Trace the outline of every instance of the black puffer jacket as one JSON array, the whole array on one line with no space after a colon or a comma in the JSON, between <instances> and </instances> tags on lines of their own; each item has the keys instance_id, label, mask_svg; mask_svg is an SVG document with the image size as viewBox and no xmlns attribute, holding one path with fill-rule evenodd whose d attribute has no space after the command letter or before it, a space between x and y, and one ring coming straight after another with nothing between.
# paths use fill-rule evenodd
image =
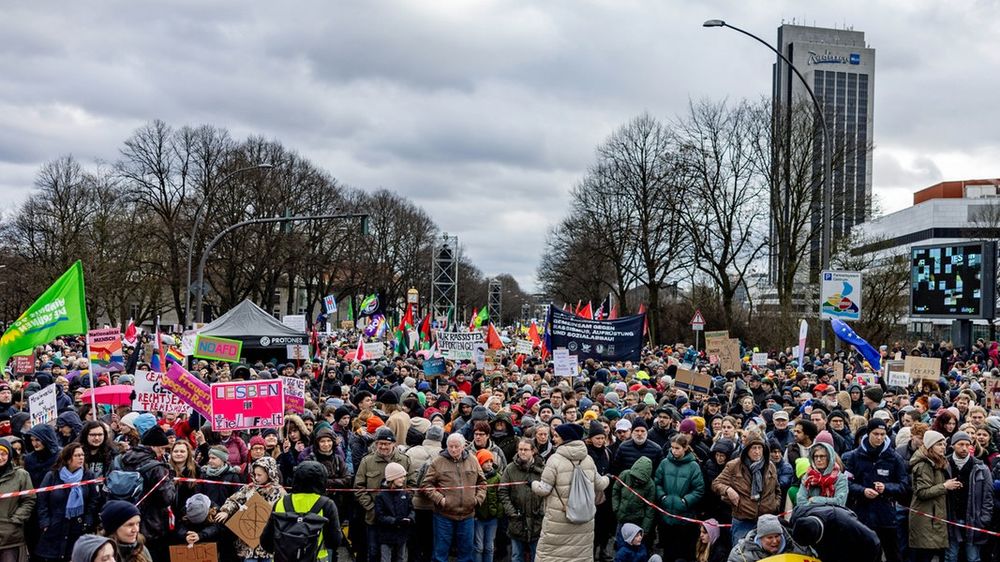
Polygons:
<instances>
[{"instance_id":1,"label":"black puffer jacket","mask_svg":"<svg viewBox=\"0 0 1000 562\"><path fill-rule=\"evenodd\" d=\"M662 448L654 442L648 439L641 445L637 445L634 440L630 439L621 443L615 455L612 465L612 472L616 475L627 469L631 468L638 458L644 456L649 458L653 462L654 472L660 460L662 452Z\"/></svg>"},{"instance_id":2,"label":"black puffer jacket","mask_svg":"<svg viewBox=\"0 0 1000 562\"><path fill-rule=\"evenodd\" d=\"M143 502L140 532L148 539L154 539L167 536L169 532L168 510L174 503L176 499L176 490L173 480L169 478L170 472L168 466L156 457L152 449L143 445L139 445L124 453L121 457L121 469L127 471L136 471L141 473L143 480L143 495L149 494ZM157 460L155 465L142 471L138 470L140 466L146 465Z\"/></svg>"}]
</instances>

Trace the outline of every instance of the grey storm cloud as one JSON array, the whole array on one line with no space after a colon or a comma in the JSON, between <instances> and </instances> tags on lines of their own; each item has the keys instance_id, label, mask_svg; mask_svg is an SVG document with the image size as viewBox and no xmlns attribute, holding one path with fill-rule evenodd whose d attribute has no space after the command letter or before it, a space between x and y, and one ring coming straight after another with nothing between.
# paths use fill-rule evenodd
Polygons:
<instances>
[{"instance_id":1,"label":"grey storm cloud","mask_svg":"<svg viewBox=\"0 0 1000 562\"><path fill-rule=\"evenodd\" d=\"M547 230L566 213L568 191L585 173L597 145L619 125L645 110L666 120L684 112L691 98L757 98L769 94L772 54L729 30L701 28L704 19L722 18L773 41L781 21L861 29L877 52L875 92L875 187L894 194L911 192L933 181L984 175L1000 151L994 123L1000 122L1000 105L993 102L1000 80L1000 22L997 1L827 1L804 4L790 0L698 3L678 0L482 0L268 3L172 1L149 4L119 0L99 3L7 4L0 22L0 192L8 211L28 194L40 164L69 153L86 162L115 161L122 141L137 127L157 117L175 125L208 123L229 129L235 137L257 134L278 139L347 184L367 189L392 188L422 206L444 230L460 236L466 253L488 274L509 272L530 289Z\"/></svg>"}]
</instances>

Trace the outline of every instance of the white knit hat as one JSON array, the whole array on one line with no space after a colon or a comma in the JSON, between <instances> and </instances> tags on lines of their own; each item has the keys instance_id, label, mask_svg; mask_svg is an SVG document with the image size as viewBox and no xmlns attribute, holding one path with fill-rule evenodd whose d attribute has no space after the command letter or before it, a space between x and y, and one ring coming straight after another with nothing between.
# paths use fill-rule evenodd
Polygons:
<instances>
[{"instance_id":1,"label":"white knit hat","mask_svg":"<svg viewBox=\"0 0 1000 562\"><path fill-rule=\"evenodd\" d=\"M929 430L924 433L923 439L923 444L926 449L929 449L934 446L937 442L945 440L945 436L939 432L933 430Z\"/></svg>"},{"instance_id":2,"label":"white knit hat","mask_svg":"<svg viewBox=\"0 0 1000 562\"><path fill-rule=\"evenodd\" d=\"M400 464L393 462L386 464L385 473L385 480L389 482L408 475L406 469Z\"/></svg>"}]
</instances>

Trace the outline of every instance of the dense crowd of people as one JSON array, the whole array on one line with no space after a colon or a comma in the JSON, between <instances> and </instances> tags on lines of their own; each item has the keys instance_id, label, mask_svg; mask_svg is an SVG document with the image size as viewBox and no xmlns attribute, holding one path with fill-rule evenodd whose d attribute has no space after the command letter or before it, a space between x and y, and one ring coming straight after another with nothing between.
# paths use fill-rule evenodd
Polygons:
<instances>
[{"instance_id":1,"label":"dense crowd of people","mask_svg":"<svg viewBox=\"0 0 1000 562\"><path fill-rule=\"evenodd\" d=\"M990 377L1000 378L996 342L958 351L946 343L882 349L884 356L924 355L941 360L941 379L907 387L859 384L860 356L810 352L801 366L786 352L771 352L768 364L724 372L705 355L680 345L649 347L634 362L585 361L578 377L555 377L550 361L502 349L488 374L469 361L446 361L445 375L426 376L422 369L427 354L410 353L359 362L346 358L357 345L354 334L330 337L321 360L299 364L262 361L247 365L193 360L190 371L206 382L290 376L306 380L307 398L304 412L286 412L283 428L217 433L200 415L133 411L128 407L93 406L80 395L91 386L134 383L131 373L89 374L81 339L64 337L36 350L36 373L0 381L0 561L168 561L171 546L214 543L219 561L335 560L346 552L360 562L539 560L752 562L786 552L832 561L993 561L1000 556L993 513L1000 487L1000 418L991 414ZM271 516L256 538L226 526L257 495L271 506ZM31 424L28 396L54 384L59 414L54 424ZM678 386L678 368L710 374L711 386L701 391Z\"/></svg>"}]
</instances>

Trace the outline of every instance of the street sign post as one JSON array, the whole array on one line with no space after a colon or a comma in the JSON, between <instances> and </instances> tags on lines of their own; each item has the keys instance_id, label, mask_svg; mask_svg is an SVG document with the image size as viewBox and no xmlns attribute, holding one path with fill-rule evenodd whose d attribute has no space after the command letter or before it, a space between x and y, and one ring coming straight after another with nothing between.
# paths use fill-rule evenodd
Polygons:
<instances>
[{"instance_id":1,"label":"street sign post","mask_svg":"<svg viewBox=\"0 0 1000 562\"><path fill-rule=\"evenodd\" d=\"M699 333L703 331L706 323L700 309L696 309L695 313L690 322L695 334L695 349L697 350L699 347Z\"/></svg>"}]
</instances>

